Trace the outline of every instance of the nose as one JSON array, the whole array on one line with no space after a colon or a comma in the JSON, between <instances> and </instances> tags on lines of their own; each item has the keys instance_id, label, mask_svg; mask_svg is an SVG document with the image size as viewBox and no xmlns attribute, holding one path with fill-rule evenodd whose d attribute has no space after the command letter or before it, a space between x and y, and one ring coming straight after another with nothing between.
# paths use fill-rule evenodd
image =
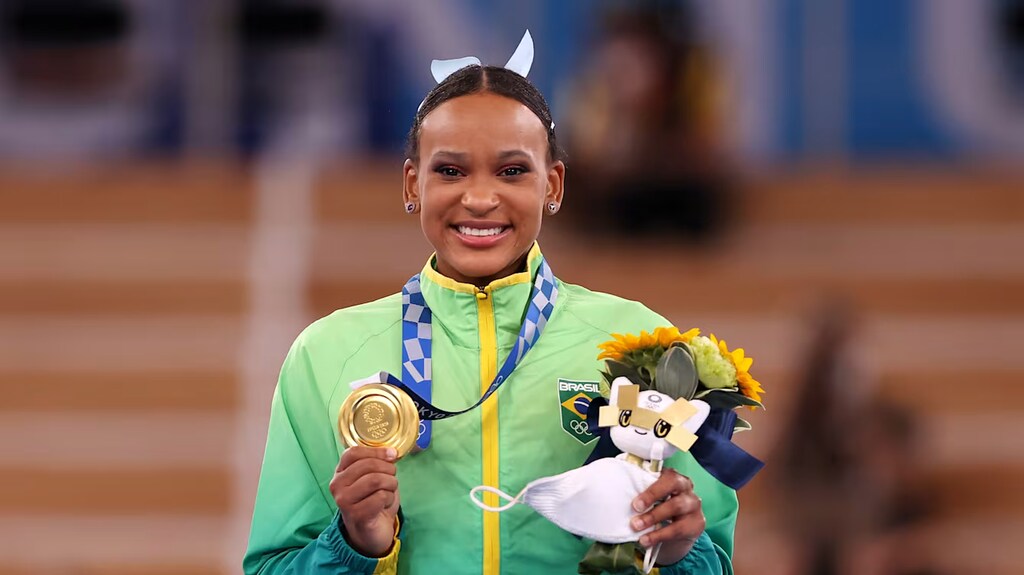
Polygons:
<instances>
[{"instance_id":1,"label":"nose","mask_svg":"<svg viewBox=\"0 0 1024 575\"><path fill-rule=\"evenodd\" d=\"M497 208L500 204L500 200L497 194L491 190L485 185L478 184L471 185L463 192L461 203L466 210L475 217L480 217L485 215Z\"/></svg>"}]
</instances>

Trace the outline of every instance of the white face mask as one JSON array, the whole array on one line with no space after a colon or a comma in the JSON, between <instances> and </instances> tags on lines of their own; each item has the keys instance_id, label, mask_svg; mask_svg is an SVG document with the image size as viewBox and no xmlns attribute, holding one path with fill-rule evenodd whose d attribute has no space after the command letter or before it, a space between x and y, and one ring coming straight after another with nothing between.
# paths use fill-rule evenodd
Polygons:
<instances>
[{"instance_id":1,"label":"white face mask","mask_svg":"<svg viewBox=\"0 0 1024 575\"><path fill-rule=\"evenodd\" d=\"M639 532L633 530L629 523L637 513L632 507L632 501L656 481L659 475L618 458L602 458L582 467L554 476L540 478L531 482L514 498L494 487L478 486L471 491L470 498L481 509L497 512L505 511L518 503L526 504L564 530L582 537L605 543L621 543L637 541L641 535L653 530L653 526ZM498 507L492 507L477 499L476 494L484 491L491 492L510 502Z\"/></svg>"}]
</instances>

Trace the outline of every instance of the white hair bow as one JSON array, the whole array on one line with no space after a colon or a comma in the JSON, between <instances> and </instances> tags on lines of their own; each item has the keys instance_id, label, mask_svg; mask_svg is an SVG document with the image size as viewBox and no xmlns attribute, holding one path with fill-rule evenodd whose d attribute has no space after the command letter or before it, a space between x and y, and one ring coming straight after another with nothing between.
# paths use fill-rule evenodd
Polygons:
<instances>
[{"instance_id":1,"label":"white hair bow","mask_svg":"<svg viewBox=\"0 0 1024 575\"><path fill-rule=\"evenodd\" d=\"M526 78L531 68L534 57L534 44L529 30L527 30L517 48L504 67ZM452 74L465 67L473 65L481 65L481 61L474 55L460 58L444 60L431 60L431 72L437 83L441 83Z\"/></svg>"}]
</instances>

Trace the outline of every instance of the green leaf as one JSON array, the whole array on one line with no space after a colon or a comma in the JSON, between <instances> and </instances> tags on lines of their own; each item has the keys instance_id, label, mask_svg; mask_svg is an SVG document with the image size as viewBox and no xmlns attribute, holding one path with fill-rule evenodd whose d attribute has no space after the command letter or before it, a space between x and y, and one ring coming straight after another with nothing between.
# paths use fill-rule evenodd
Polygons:
<instances>
[{"instance_id":1,"label":"green leaf","mask_svg":"<svg viewBox=\"0 0 1024 575\"><path fill-rule=\"evenodd\" d=\"M685 343L680 341L676 341L671 344L669 349L676 348L680 348L685 350L689 354L692 359L694 356L693 352L689 345Z\"/></svg>"},{"instance_id":2,"label":"green leaf","mask_svg":"<svg viewBox=\"0 0 1024 575\"><path fill-rule=\"evenodd\" d=\"M638 370L640 381L633 381L640 386L640 391L646 391L652 388L652 384L655 374L651 372L647 366L640 366Z\"/></svg>"},{"instance_id":3,"label":"green leaf","mask_svg":"<svg viewBox=\"0 0 1024 575\"><path fill-rule=\"evenodd\" d=\"M635 372L635 369L631 366L625 363L611 359L606 359L605 364L607 371L612 378L613 379L620 376L628 377L628 374Z\"/></svg>"},{"instance_id":4,"label":"green leaf","mask_svg":"<svg viewBox=\"0 0 1024 575\"><path fill-rule=\"evenodd\" d=\"M578 566L580 573L630 573L635 571L635 546L631 543L612 544L596 542L589 548Z\"/></svg>"},{"instance_id":5,"label":"green leaf","mask_svg":"<svg viewBox=\"0 0 1024 575\"><path fill-rule=\"evenodd\" d=\"M741 393L737 392L733 394L735 398L741 405L759 408L764 410L764 406L758 401L748 397Z\"/></svg>"},{"instance_id":6,"label":"green leaf","mask_svg":"<svg viewBox=\"0 0 1024 575\"><path fill-rule=\"evenodd\" d=\"M705 401L713 408L718 408L731 409L741 406L749 406L763 408L762 404L736 391L725 389L714 389L700 397Z\"/></svg>"},{"instance_id":7,"label":"green leaf","mask_svg":"<svg viewBox=\"0 0 1024 575\"><path fill-rule=\"evenodd\" d=\"M697 370L692 357L686 350L678 347L671 347L661 358L656 369L656 388L659 392L664 393L674 398L692 399L698 384L698 377Z\"/></svg>"},{"instance_id":8,"label":"green leaf","mask_svg":"<svg viewBox=\"0 0 1024 575\"><path fill-rule=\"evenodd\" d=\"M734 387L732 388L702 388L695 394L694 399L700 399L713 392L720 391L738 392L738 387Z\"/></svg>"},{"instance_id":9,"label":"green leaf","mask_svg":"<svg viewBox=\"0 0 1024 575\"><path fill-rule=\"evenodd\" d=\"M608 359L605 363L607 370L606 376L609 387L617 377L625 377L635 384L640 385L642 389L650 386L643 379L637 369L632 366L625 363L614 360Z\"/></svg>"},{"instance_id":10,"label":"green leaf","mask_svg":"<svg viewBox=\"0 0 1024 575\"><path fill-rule=\"evenodd\" d=\"M737 417L734 426L734 433L745 431L752 429L751 424L745 420L741 418Z\"/></svg>"}]
</instances>

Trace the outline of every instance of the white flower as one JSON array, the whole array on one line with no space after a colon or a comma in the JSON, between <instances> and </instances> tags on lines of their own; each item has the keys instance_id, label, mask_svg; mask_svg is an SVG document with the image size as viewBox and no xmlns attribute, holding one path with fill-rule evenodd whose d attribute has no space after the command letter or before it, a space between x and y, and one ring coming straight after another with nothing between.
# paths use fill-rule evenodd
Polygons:
<instances>
[{"instance_id":1,"label":"white flower","mask_svg":"<svg viewBox=\"0 0 1024 575\"><path fill-rule=\"evenodd\" d=\"M689 345L693 352L699 379L708 389L733 388L737 386L737 374L736 369L729 360L722 355L718 347L706 336L697 336L690 341Z\"/></svg>"}]
</instances>

